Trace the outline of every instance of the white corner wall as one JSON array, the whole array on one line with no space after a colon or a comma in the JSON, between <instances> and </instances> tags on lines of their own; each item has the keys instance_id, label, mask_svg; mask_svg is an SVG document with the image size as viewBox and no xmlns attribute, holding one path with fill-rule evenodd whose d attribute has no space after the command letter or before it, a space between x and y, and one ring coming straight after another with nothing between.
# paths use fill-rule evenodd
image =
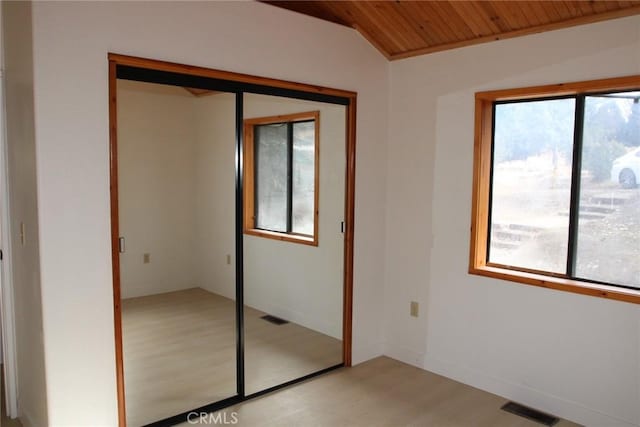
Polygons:
<instances>
[{"instance_id":1,"label":"white corner wall","mask_svg":"<svg viewBox=\"0 0 640 427\"><path fill-rule=\"evenodd\" d=\"M45 356L43 340L43 315L42 311L38 233L38 210L36 173L36 141L34 131L34 78L32 56L32 37L31 4L27 2L2 2L2 22L5 75L6 115L6 130L8 165L11 255L10 259L13 276L13 283L17 364L18 376L18 415L25 427L38 427L47 425L47 398L45 384ZM25 238L21 240L21 224Z\"/></svg>"},{"instance_id":2,"label":"white corner wall","mask_svg":"<svg viewBox=\"0 0 640 427\"><path fill-rule=\"evenodd\" d=\"M193 99L196 106L196 199L195 222L197 231L196 246L196 281L199 287L226 297L235 300L235 224L235 152L236 96L232 93L220 93Z\"/></svg>"},{"instance_id":3,"label":"white corner wall","mask_svg":"<svg viewBox=\"0 0 640 427\"><path fill-rule=\"evenodd\" d=\"M386 149L386 122L388 63L353 30L255 2L36 2L33 6L33 42L35 119L43 317L49 425L110 426L117 424L110 246L107 51L358 91L358 146L357 151L354 286L353 355L356 363L382 353L381 320L384 267L384 224Z\"/></svg>"},{"instance_id":4,"label":"white corner wall","mask_svg":"<svg viewBox=\"0 0 640 427\"><path fill-rule=\"evenodd\" d=\"M407 362L540 409L591 426L640 426L640 306L467 275L469 246L473 145L474 93L478 91L640 74L640 20L638 16L417 57L390 64L389 144L387 168L387 214L385 302L385 353ZM422 304L420 318L409 317L409 303L412 299Z\"/></svg>"},{"instance_id":5,"label":"white corner wall","mask_svg":"<svg viewBox=\"0 0 640 427\"><path fill-rule=\"evenodd\" d=\"M122 299L186 289L197 286L195 273L196 233L194 214L196 203L196 130L195 98L182 88L119 80L117 84L118 116L118 186L120 233L125 239L125 252L120 255ZM150 263L143 263L144 254L150 254Z\"/></svg>"}]
</instances>

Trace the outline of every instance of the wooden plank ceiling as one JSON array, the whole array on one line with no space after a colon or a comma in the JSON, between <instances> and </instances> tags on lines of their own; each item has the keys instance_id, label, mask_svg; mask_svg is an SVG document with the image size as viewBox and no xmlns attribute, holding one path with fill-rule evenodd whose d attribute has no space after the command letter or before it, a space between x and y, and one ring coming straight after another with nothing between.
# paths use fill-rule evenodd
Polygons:
<instances>
[{"instance_id":1,"label":"wooden plank ceiling","mask_svg":"<svg viewBox=\"0 0 640 427\"><path fill-rule=\"evenodd\" d=\"M388 59L392 60L475 44L621 17L640 13L640 1L558 1L403 1L267 1L263 2L356 29Z\"/></svg>"}]
</instances>

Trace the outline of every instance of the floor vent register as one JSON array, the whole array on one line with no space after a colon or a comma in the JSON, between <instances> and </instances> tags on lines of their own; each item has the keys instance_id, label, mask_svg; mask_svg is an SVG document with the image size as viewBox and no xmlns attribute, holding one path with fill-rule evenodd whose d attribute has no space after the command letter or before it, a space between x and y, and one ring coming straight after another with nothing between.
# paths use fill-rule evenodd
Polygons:
<instances>
[{"instance_id":1,"label":"floor vent register","mask_svg":"<svg viewBox=\"0 0 640 427\"><path fill-rule=\"evenodd\" d=\"M276 325L281 325L289 323L288 321L278 317L271 315L265 315L260 318Z\"/></svg>"},{"instance_id":2,"label":"floor vent register","mask_svg":"<svg viewBox=\"0 0 640 427\"><path fill-rule=\"evenodd\" d=\"M539 423L548 426L554 426L559 420L559 418L541 412L514 402L508 402L500 408L505 411Z\"/></svg>"}]
</instances>

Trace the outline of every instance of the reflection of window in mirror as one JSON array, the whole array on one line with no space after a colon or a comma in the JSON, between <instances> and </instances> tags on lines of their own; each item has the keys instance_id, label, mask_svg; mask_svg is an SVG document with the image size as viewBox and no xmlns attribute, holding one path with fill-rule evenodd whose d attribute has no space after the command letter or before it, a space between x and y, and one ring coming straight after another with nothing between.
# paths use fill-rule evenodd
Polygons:
<instances>
[{"instance_id":1,"label":"reflection of window in mirror","mask_svg":"<svg viewBox=\"0 0 640 427\"><path fill-rule=\"evenodd\" d=\"M293 114L249 119L244 121L245 143L244 200L245 204L244 225L244 233L275 239L318 246L318 207L319 111Z\"/></svg>"}]
</instances>

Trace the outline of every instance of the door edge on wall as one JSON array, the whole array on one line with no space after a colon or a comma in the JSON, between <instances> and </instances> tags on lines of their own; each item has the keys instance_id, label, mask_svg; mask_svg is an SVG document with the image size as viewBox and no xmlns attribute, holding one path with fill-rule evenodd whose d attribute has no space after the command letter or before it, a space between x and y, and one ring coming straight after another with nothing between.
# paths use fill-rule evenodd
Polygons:
<instances>
[{"instance_id":1,"label":"door edge on wall","mask_svg":"<svg viewBox=\"0 0 640 427\"><path fill-rule=\"evenodd\" d=\"M2 256L0 262L0 311L2 331L2 365L4 372L4 387L7 416L14 418L18 416L18 389L17 380L18 372L16 348L15 315L13 285L11 240L10 211L10 189L8 177L8 144L6 130L5 70L4 65L4 38L0 31L0 106L1 110L0 119L0 243L2 250ZM0 22L2 19L2 11L0 7Z\"/></svg>"}]
</instances>

